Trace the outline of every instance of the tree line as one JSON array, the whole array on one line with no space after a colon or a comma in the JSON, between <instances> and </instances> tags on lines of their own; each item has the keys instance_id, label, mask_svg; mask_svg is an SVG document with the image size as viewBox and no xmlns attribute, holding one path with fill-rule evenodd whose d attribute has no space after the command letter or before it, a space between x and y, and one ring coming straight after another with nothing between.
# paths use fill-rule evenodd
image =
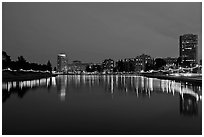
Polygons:
<instances>
[{"instance_id":1,"label":"tree line","mask_svg":"<svg viewBox=\"0 0 204 137\"><path fill-rule=\"evenodd\" d=\"M10 68L12 70L17 70L19 71L21 69L25 70L29 70L33 69L31 70L42 71L49 71L51 74L52 70L52 66L50 61L48 60L47 64L43 64L33 63L28 62L23 56L19 56L16 61L11 60L10 56L4 51L2 51L2 65L3 69L7 69Z\"/></svg>"}]
</instances>

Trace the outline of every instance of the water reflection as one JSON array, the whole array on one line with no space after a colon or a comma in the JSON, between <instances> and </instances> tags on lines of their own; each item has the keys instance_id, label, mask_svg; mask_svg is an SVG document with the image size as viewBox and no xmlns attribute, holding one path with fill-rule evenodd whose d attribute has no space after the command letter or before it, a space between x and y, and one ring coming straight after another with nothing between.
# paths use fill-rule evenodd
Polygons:
<instances>
[{"instance_id":1,"label":"water reflection","mask_svg":"<svg viewBox=\"0 0 204 137\"><path fill-rule=\"evenodd\" d=\"M22 98L27 93L29 89L33 89L41 87L45 87L49 89L48 90L53 86L57 86L56 85L55 77L51 77L53 78L46 78L34 80L22 81L5 82L2 83L2 93L3 91L2 97L3 103L11 96L9 95L16 94L17 94L18 97Z\"/></svg>"},{"instance_id":2,"label":"water reflection","mask_svg":"<svg viewBox=\"0 0 204 137\"><path fill-rule=\"evenodd\" d=\"M64 101L66 96L66 92L67 82L67 76L66 75L62 75L61 77L56 79L57 88L57 92L60 96L61 101Z\"/></svg>"},{"instance_id":3,"label":"water reflection","mask_svg":"<svg viewBox=\"0 0 204 137\"><path fill-rule=\"evenodd\" d=\"M189 116L194 115L198 115L198 103L195 97L188 94L184 94L182 97L180 94L180 114L185 115L191 115Z\"/></svg>"},{"instance_id":4,"label":"water reflection","mask_svg":"<svg viewBox=\"0 0 204 137\"><path fill-rule=\"evenodd\" d=\"M174 95L176 93L180 94L183 99L183 95L186 94L190 95L196 98L196 102L197 101L201 100L201 93L202 89L201 85L193 85L189 83L183 83L167 80L162 80L154 78L149 78L138 76L121 76L115 75L117 76L109 75L105 75L101 76L97 75L72 75L68 76L62 76L56 77L57 81L61 81L61 85L64 85L66 89L66 82L69 86L69 88L81 88L85 87L89 88L98 87L103 87L104 89L110 93L115 95L120 94L135 93L137 97L141 96L145 97L146 96L151 97L151 93L153 92L160 93L166 93Z\"/></svg>"},{"instance_id":5,"label":"water reflection","mask_svg":"<svg viewBox=\"0 0 204 137\"><path fill-rule=\"evenodd\" d=\"M167 80L162 80L154 78L148 78L140 76L110 75L101 75L103 76L95 75L63 75L55 77L41 79L37 80L23 81L15 82L17 81L4 83L2 84L3 94L3 103L9 98L11 94L16 94L22 98L26 93L30 89L41 87L46 87L48 90L52 87L57 87L57 93L59 96L61 101L64 101L70 89L81 89L86 88L90 89L95 88L101 88L113 97L125 95L133 95L138 97L136 98L151 98L152 94L168 94L174 96L175 94L179 95L180 101L180 114L185 115L198 115L198 101L201 101L202 97L201 93L202 89L201 85L193 85L189 83L183 83Z\"/></svg>"}]
</instances>

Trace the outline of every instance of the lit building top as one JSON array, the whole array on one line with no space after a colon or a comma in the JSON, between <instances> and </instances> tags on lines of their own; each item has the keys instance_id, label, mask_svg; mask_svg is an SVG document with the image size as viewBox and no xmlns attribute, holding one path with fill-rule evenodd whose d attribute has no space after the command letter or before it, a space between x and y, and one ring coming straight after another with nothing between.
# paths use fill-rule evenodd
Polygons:
<instances>
[{"instance_id":1,"label":"lit building top","mask_svg":"<svg viewBox=\"0 0 204 137\"><path fill-rule=\"evenodd\" d=\"M66 54L62 53L61 53L59 54L58 55L58 56L65 57L66 57Z\"/></svg>"}]
</instances>

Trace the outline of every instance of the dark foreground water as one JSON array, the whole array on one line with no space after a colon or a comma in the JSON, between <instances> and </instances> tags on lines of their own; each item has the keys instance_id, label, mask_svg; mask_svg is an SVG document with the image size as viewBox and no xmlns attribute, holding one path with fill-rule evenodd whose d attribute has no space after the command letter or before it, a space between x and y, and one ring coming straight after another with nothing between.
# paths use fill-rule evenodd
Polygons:
<instances>
[{"instance_id":1,"label":"dark foreground water","mask_svg":"<svg viewBox=\"0 0 204 137\"><path fill-rule=\"evenodd\" d=\"M123 134L201 134L202 128L202 92L202 87L198 85L192 85L188 83L180 83L173 81L135 76L98 76L63 75L55 77L44 79L20 82L10 82L2 84L3 92L2 96L3 100L2 113L2 128L3 134L89 134L114 134L118 135Z\"/></svg>"}]
</instances>

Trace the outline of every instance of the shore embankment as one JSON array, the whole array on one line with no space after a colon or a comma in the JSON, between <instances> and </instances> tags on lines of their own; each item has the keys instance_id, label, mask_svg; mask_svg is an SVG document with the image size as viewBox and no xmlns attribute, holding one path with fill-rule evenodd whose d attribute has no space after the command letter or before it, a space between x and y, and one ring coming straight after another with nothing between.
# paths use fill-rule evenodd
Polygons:
<instances>
[{"instance_id":1,"label":"shore embankment","mask_svg":"<svg viewBox=\"0 0 204 137\"><path fill-rule=\"evenodd\" d=\"M45 78L56 76L58 75L49 73L35 72L31 72L15 71L2 71L2 80L3 82L14 81L19 81L32 80L36 79Z\"/></svg>"},{"instance_id":2,"label":"shore embankment","mask_svg":"<svg viewBox=\"0 0 204 137\"><path fill-rule=\"evenodd\" d=\"M176 76L172 75L159 74L155 73L157 74L147 73L141 73L140 75L147 77L153 78L164 79L169 80L173 80L181 82L186 82L198 84L202 85L202 76L200 75L201 76L197 75L185 76L180 75Z\"/></svg>"}]
</instances>

